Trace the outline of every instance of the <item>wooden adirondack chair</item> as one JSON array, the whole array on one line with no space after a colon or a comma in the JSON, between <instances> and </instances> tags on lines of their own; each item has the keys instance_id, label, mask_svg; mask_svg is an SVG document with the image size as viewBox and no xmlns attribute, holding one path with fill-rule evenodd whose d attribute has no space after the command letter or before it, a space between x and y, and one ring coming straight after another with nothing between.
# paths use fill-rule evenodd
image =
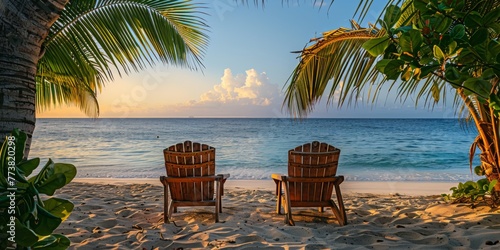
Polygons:
<instances>
[{"instance_id":1,"label":"wooden adirondack chair","mask_svg":"<svg viewBox=\"0 0 500 250\"><path fill-rule=\"evenodd\" d=\"M167 176L161 176L160 179L164 187L164 222L169 223L173 212L177 212L177 207L192 206L215 206L215 222L219 222L219 212L222 212L222 204L223 186L230 174L215 175L215 148L208 145L190 141L186 141L163 149Z\"/></svg>"},{"instance_id":2,"label":"wooden adirondack chair","mask_svg":"<svg viewBox=\"0 0 500 250\"><path fill-rule=\"evenodd\" d=\"M346 214L339 185L344 181L344 176L336 176L340 151L339 149L326 143L314 141L297 147L288 151L288 176L279 174L272 174L272 178L276 183L276 192L277 196L276 212L281 215L281 206L284 205L285 211L285 223L291 225L295 225L292 216L292 207L318 207L321 213L324 207L330 207L341 226L347 224ZM332 198L333 189L335 189L338 207Z\"/></svg>"}]
</instances>

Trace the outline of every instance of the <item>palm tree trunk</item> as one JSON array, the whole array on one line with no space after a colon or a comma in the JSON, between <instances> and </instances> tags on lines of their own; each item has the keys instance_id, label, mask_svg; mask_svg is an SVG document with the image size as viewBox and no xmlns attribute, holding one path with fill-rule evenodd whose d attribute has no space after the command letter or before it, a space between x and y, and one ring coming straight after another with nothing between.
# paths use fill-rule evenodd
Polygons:
<instances>
[{"instance_id":1,"label":"palm tree trunk","mask_svg":"<svg viewBox=\"0 0 500 250\"><path fill-rule=\"evenodd\" d=\"M41 56L41 46L48 34L50 27L59 17L60 13L69 0L50 0L46 1L32 0L0 0L0 144L4 141L6 136L15 128L19 128L28 134L28 138L24 158L28 156L32 136L35 126L35 77L38 61Z\"/></svg>"}]
</instances>

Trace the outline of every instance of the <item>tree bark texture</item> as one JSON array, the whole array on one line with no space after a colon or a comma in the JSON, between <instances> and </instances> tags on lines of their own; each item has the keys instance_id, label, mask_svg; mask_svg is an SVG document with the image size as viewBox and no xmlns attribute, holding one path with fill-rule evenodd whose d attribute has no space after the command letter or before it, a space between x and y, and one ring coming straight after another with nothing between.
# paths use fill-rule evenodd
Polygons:
<instances>
[{"instance_id":1,"label":"tree bark texture","mask_svg":"<svg viewBox=\"0 0 500 250\"><path fill-rule=\"evenodd\" d=\"M28 137L24 158L27 158L30 148L32 135L35 127L35 93L36 89L35 76L42 45L49 32L50 27L59 17L60 13L69 0L0 0L0 140L2 144L6 137L15 127L27 133ZM18 147L23 145L15 145Z\"/></svg>"}]
</instances>

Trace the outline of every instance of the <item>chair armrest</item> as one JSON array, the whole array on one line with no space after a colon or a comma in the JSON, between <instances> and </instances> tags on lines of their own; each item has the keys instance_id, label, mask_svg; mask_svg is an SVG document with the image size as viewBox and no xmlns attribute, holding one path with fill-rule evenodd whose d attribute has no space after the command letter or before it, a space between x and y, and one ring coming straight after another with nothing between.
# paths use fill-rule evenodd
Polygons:
<instances>
[{"instance_id":1,"label":"chair armrest","mask_svg":"<svg viewBox=\"0 0 500 250\"><path fill-rule=\"evenodd\" d=\"M343 175L338 175L340 176L335 176L337 177L336 184L339 185L340 184L345 180Z\"/></svg>"},{"instance_id":2,"label":"chair armrest","mask_svg":"<svg viewBox=\"0 0 500 250\"><path fill-rule=\"evenodd\" d=\"M284 179L282 178L286 176L285 175L278 173L273 173L272 175L271 173L271 178L276 181L281 181Z\"/></svg>"},{"instance_id":3,"label":"chair armrest","mask_svg":"<svg viewBox=\"0 0 500 250\"><path fill-rule=\"evenodd\" d=\"M274 181L276 185L276 189L275 191L276 195L280 196L281 194L281 185L283 181L286 176L278 173L275 173L271 174L271 177Z\"/></svg>"},{"instance_id":4,"label":"chair armrest","mask_svg":"<svg viewBox=\"0 0 500 250\"><path fill-rule=\"evenodd\" d=\"M225 180L229 178L230 176L230 174L217 174L218 177L222 178L222 180Z\"/></svg>"},{"instance_id":5,"label":"chair armrest","mask_svg":"<svg viewBox=\"0 0 500 250\"><path fill-rule=\"evenodd\" d=\"M217 178L216 179L220 184L221 185L220 194L222 197L224 194L224 184L226 181L230 176L230 174L217 174Z\"/></svg>"},{"instance_id":6,"label":"chair armrest","mask_svg":"<svg viewBox=\"0 0 500 250\"><path fill-rule=\"evenodd\" d=\"M166 178L168 177L164 176L160 176L160 182L165 186L167 186L167 183Z\"/></svg>"}]
</instances>

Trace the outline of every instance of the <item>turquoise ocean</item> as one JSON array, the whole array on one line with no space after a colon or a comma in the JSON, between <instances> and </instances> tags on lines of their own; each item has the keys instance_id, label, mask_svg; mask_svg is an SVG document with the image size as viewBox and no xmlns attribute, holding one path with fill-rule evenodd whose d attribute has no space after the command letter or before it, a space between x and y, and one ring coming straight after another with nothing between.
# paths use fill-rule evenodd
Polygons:
<instances>
[{"instance_id":1,"label":"turquoise ocean","mask_svg":"<svg viewBox=\"0 0 500 250\"><path fill-rule=\"evenodd\" d=\"M165 173L162 150L171 145L188 140L209 144L216 148L217 173L231 173L231 179L269 179L271 173L286 173L287 163L287 151L296 146L315 140L326 142L333 145L341 150L338 174L343 175L349 180L364 181L438 181L453 182L471 180L472 176L469 167L469 148L477 134L473 126L466 127L456 119L305 119L301 120L270 118L221 118L111 119L102 118L98 119L38 119L35 131L30 158L40 157L43 164L50 158L56 162L72 163L78 168L77 178L157 178Z\"/></svg>"}]
</instances>

